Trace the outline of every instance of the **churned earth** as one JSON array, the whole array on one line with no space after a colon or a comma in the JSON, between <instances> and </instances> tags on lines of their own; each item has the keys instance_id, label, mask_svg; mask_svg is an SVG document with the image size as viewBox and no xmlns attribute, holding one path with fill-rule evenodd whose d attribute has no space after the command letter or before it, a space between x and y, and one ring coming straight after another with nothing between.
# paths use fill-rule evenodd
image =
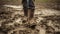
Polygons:
<instances>
[{"instance_id":1,"label":"churned earth","mask_svg":"<svg viewBox=\"0 0 60 34\"><path fill-rule=\"evenodd\" d=\"M17 5L19 6L13 5L3 5L4 8L1 8L0 11L0 31L1 33L0 34L59 34L60 32L60 11L52 9L44 8L40 8L43 6L40 7L36 6L35 9L36 7L33 20L35 19L35 22L34 22L30 24L27 22L27 17L24 16L23 9L22 5ZM24 22L24 20L25 20L25 21Z\"/></svg>"}]
</instances>

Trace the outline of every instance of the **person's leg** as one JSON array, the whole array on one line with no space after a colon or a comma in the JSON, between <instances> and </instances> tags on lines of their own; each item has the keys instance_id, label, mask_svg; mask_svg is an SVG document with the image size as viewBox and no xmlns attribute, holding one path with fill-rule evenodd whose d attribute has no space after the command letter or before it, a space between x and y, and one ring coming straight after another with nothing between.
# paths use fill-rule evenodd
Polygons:
<instances>
[{"instance_id":1,"label":"person's leg","mask_svg":"<svg viewBox=\"0 0 60 34\"><path fill-rule=\"evenodd\" d=\"M29 19L28 17L29 20L30 25L31 24L35 22L34 17L35 6L34 5L30 5L29 8L29 12L28 10L29 15Z\"/></svg>"},{"instance_id":2,"label":"person's leg","mask_svg":"<svg viewBox=\"0 0 60 34\"><path fill-rule=\"evenodd\" d=\"M33 18L34 16L34 10L32 8L30 17Z\"/></svg>"},{"instance_id":3,"label":"person's leg","mask_svg":"<svg viewBox=\"0 0 60 34\"><path fill-rule=\"evenodd\" d=\"M34 10L32 8L30 11L30 17L28 18L32 19L34 16Z\"/></svg>"},{"instance_id":4,"label":"person's leg","mask_svg":"<svg viewBox=\"0 0 60 34\"><path fill-rule=\"evenodd\" d=\"M28 9L23 7L24 13L24 18L22 22L23 23L27 23L28 17L27 19L28 15Z\"/></svg>"},{"instance_id":5,"label":"person's leg","mask_svg":"<svg viewBox=\"0 0 60 34\"><path fill-rule=\"evenodd\" d=\"M28 17L28 12L27 8L24 8L24 16Z\"/></svg>"},{"instance_id":6,"label":"person's leg","mask_svg":"<svg viewBox=\"0 0 60 34\"><path fill-rule=\"evenodd\" d=\"M35 6L33 1L31 0L30 1L29 5L30 13L30 18L32 19L34 16Z\"/></svg>"},{"instance_id":7,"label":"person's leg","mask_svg":"<svg viewBox=\"0 0 60 34\"><path fill-rule=\"evenodd\" d=\"M28 23L31 24L35 23L34 16L34 10L30 9L29 8L28 15L29 13L28 18Z\"/></svg>"},{"instance_id":8,"label":"person's leg","mask_svg":"<svg viewBox=\"0 0 60 34\"><path fill-rule=\"evenodd\" d=\"M24 16L28 17L28 10L27 5L28 4L24 3L23 4Z\"/></svg>"}]
</instances>

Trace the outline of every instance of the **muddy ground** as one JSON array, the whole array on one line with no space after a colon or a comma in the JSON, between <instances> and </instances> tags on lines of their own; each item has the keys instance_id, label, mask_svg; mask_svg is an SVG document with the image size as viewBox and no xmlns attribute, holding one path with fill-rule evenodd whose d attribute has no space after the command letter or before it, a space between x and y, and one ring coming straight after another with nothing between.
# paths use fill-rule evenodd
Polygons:
<instances>
[{"instance_id":1,"label":"muddy ground","mask_svg":"<svg viewBox=\"0 0 60 34\"><path fill-rule=\"evenodd\" d=\"M1 33L0 34L60 34L60 11L52 9L50 9L40 6L36 6L36 7L33 20L34 20L36 21L32 23L32 21L30 25L27 21L27 18L28 17L25 17L23 12L22 5L17 5L19 6L13 5L3 5L1 9L0 10L0 31ZM25 19L26 21L24 21Z\"/></svg>"}]
</instances>

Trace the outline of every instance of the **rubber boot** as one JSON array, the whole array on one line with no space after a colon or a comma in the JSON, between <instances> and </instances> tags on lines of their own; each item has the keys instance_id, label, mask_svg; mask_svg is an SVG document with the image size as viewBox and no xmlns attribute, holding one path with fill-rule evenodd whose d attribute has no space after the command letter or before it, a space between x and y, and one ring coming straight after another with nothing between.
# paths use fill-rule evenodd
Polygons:
<instances>
[{"instance_id":1,"label":"rubber boot","mask_svg":"<svg viewBox=\"0 0 60 34\"><path fill-rule=\"evenodd\" d=\"M28 17L28 9L24 9L24 16Z\"/></svg>"},{"instance_id":2,"label":"rubber boot","mask_svg":"<svg viewBox=\"0 0 60 34\"><path fill-rule=\"evenodd\" d=\"M31 9L30 11L30 15L29 17L31 20L34 16L34 10Z\"/></svg>"},{"instance_id":3,"label":"rubber boot","mask_svg":"<svg viewBox=\"0 0 60 34\"><path fill-rule=\"evenodd\" d=\"M34 14L34 10L29 9L28 12L28 23L31 24L31 21L35 21L33 20Z\"/></svg>"}]
</instances>

